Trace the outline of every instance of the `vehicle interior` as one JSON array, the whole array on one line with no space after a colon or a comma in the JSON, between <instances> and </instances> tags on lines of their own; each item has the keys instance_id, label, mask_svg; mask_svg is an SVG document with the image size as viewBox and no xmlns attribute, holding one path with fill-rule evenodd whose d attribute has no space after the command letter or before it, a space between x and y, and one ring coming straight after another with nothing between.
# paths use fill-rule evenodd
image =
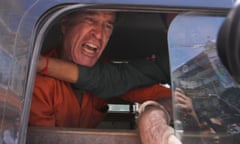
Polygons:
<instances>
[{"instance_id":1,"label":"vehicle interior","mask_svg":"<svg viewBox=\"0 0 240 144\"><path fill-rule=\"evenodd\" d=\"M153 56L158 56L160 59L162 69L167 73L170 79L169 58L167 40L167 31L170 21L177 13L153 12L142 11L134 12L125 10L127 11L119 11L112 35L102 56L104 58L110 59L114 62L125 62L134 59L146 59ZM136 132L137 126L137 120L138 112L137 114L138 103L130 103L117 97L108 99L109 106L109 110L103 122L95 129L81 130L65 129L65 132L69 133L74 132L82 135L81 140L92 141L88 143L93 143L93 138L99 137L103 134L109 136L109 140L112 140L121 138L122 140L127 139L127 143L139 143ZM41 53L45 53L49 48L53 47L61 41L61 35L59 21L57 18L52 25L51 24L47 31L42 44ZM33 143L38 140L40 131L44 136L49 138L50 134L56 133L62 130L52 128L48 129L31 127L29 129L27 141L29 143ZM171 107L171 100L167 99L158 100L158 101ZM167 85L170 85L170 81L168 81ZM71 137L65 137L69 140ZM109 143L115 143L114 141ZM44 143L49 143L45 141Z\"/></svg>"}]
</instances>

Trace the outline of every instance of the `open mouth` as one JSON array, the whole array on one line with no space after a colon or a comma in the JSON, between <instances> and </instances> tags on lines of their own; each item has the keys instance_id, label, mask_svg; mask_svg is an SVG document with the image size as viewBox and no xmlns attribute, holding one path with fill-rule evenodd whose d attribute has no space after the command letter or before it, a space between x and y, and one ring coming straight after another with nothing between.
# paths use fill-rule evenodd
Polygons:
<instances>
[{"instance_id":1,"label":"open mouth","mask_svg":"<svg viewBox=\"0 0 240 144\"><path fill-rule=\"evenodd\" d=\"M89 54L93 54L97 53L98 49L99 48L95 45L90 43L85 43L81 46L83 46L84 51L88 53Z\"/></svg>"}]
</instances>

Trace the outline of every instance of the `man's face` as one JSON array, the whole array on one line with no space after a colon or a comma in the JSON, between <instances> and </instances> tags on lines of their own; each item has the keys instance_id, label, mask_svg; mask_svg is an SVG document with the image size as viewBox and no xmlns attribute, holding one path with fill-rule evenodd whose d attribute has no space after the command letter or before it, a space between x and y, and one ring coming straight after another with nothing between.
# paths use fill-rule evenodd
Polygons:
<instances>
[{"instance_id":1,"label":"man's face","mask_svg":"<svg viewBox=\"0 0 240 144\"><path fill-rule=\"evenodd\" d=\"M113 25L115 21L115 13L113 12L93 11L87 11L85 12L80 12L71 17L66 19L62 21L62 31L64 36L63 55L65 59L72 61L75 63L85 66L90 67L94 65L101 55L106 46L111 34L113 29Z\"/></svg>"}]
</instances>

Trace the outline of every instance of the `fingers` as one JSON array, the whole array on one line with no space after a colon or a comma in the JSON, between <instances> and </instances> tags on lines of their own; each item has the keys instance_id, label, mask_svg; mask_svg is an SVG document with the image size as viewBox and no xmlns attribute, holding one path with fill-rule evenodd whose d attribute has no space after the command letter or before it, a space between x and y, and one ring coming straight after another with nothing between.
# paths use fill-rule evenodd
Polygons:
<instances>
[{"instance_id":1,"label":"fingers","mask_svg":"<svg viewBox=\"0 0 240 144\"><path fill-rule=\"evenodd\" d=\"M185 95L183 91L182 90L177 88L175 92L174 91L175 96L175 100L178 102L183 103L184 102L185 103L189 103L190 102L191 104L192 101L190 97Z\"/></svg>"},{"instance_id":2,"label":"fingers","mask_svg":"<svg viewBox=\"0 0 240 144\"><path fill-rule=\"evenodd\" d=\"M184 92L183 91L179 89L180 90L176 89L176 91L174 93L176 97L179 97L183 99L184 100L189 98L184 94Z\"/></svg>"},{"instance_id":3,"label":"fingers","mask_svg":"<svg viewBox=\"0 0 240 144\"><path fill-rule=\"evenodd\" d=\"M193 108L192 103L192 99L184 94L183 90L182 90L178 88L177 87L175 93L174 91L175 97L174 96L175 100L174 98L175 105L176 107L181 109L185 111L191 111Z\"/></svg>"},{"instance_id":4,"label":"fingers","mask_svg":"<svg viewBox=\"0 0 240 144\"><path fill-rule=\"evenodd\" d=\"M143 113L140 114L138 121L138 127L140 139L142 144L159 144L161 141L161 144L181 144L179 140L174 136L174 129L165 122L166 121L163 115L162 110L157 108L158 109L154 108L143 112Z\"/></svg>"},{"instance_id":5,"label":"fingers","mask_svg":"<svg viewBox=\"0 0 240 144\"><path fill-rule=\"evenodd\" d=\"M176 92L175 93L175 100L174 98L175 102L176 103L187 104L192 101L191 100L191 99L182 93Z\"/></svg>"},{"instance_id":6,"label":"fingers","mask_svg":"<svg viewBox=\"0 0 240 144\"><path fill-rule=\"evenodd\" d=\"M184 92L182 89L178 88L176 88L175 91L177 91L181 93L185 93Z\"/></svg>"},{"instance_id":7,"label":"fingers","mask_svg":"<svg viewBox=\"0 0 240 144\"><path fill-rule=\"evenodd\" d=\"M178 108L182 108L180 109L186 110L191 109L187 106L189 105L177 103L176 106Z\"/></svg>"}]
</instances>

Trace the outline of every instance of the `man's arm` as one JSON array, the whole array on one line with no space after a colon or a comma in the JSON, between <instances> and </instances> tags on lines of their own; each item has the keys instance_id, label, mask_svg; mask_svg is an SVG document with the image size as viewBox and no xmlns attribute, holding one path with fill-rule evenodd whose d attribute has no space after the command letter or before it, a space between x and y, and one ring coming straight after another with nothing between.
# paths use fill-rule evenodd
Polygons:
<instances>
[{"instance_id":1,"label":"man's arm","mask_svg":"<svg viewBox=\"0 0 240 144\"><path fill-rule=\"evenodd\" d=\"M90 91L94 94L104 98L110 98L108 97L118 96L126 92L131 89L136 88L147 86L158 83L169 83L169 78L168 74L161 69L157 62L152 62L145 60L134 60L127 63L117 64L98 62L94 67L90 68L79 66L80 75L79 75L78 80L74 85L74 86L82 89L83 88Z\"/></svg>"},{"instance_id":2,"label":"man's arm","mask_svg":"<svg viewBox=\"0 0 240 144\"><path fill-rule=\"evenodd\" d=\"M79 73L79 69L76 64L59 59L55 58L49 58L51 57L45 58L47 57L40 56L39 59L37 67L37 72L39 72L45 75L47 75L56 78L60 80L66 81L72 83L76 83L78 79Z\"/></svg>"},{"instance_id":3,"label":"man's arm","mask_svg":"<svg viewBox=\"0 0 240 144\"><path fill-rule=\"evenodd\" d=\"M58 59L49 58L47 66L48 72L42 73L56 78L62 80L69 82L74 83L74 87L83 90L87 90L98 96L103 98L107 98L117 96L122 94L126 92L131 89L150 85L158 83L169 83L169 74L160 68L158 61L153 62L145 60L134 60L127 63L117 64L102 62L96 63L92 68L82 66L78 66L72 63L68 62ZM46 66L46 61L44 57L40 57L38 65L38 71L43 71Z\"/></svg>"}]
</instances>

